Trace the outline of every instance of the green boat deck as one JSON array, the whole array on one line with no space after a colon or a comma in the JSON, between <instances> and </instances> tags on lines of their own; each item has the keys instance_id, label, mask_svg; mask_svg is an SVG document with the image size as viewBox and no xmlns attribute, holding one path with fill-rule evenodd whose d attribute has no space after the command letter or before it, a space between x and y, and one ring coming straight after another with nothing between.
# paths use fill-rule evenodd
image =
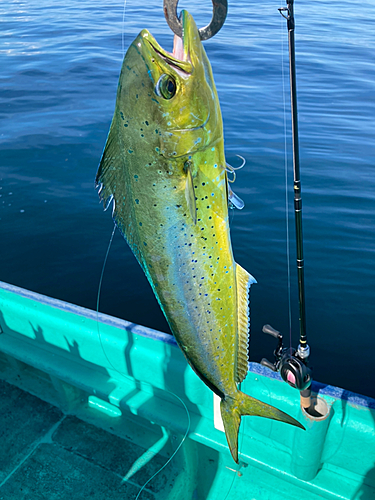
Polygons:
<instances>
[{"instance_id":1,"label":"green boat deck","mask_svg":"<svg viewBox=\"0 0 375 500\"><path fill-rule=\"evenodd\" d=\"M0 452L0 500L87 498L106 500L119 498L134 499L141 487L172 456L187 429L188 417L181 399L189 410L190 426L187 438L173 459L142 491L140 498L202 500L229 500L242 497L247 500L322 499L375 500L375 400L336 388L315 384L314 388L331 409L325 421L311 421L301 413L298 392L253 362L241 389L253 396L278 407L303 422L307 428L305 432L281 423L255 417L243 417L241 426L239 468L232 460L215 409L214 396L191 370L172 338L168 335L5 284L0 284L0 356L1 400L0 429L3 445Z\"/></svg>"},{"instance_id":2,"label":"green boat deck","mask_svg":"<svg viewBox=\"0 0 375 500\"><path fill-rule=\"evenodd\" d=\"M120 500L134 498L141 487L165 462L164 457L154 456L145 467L140 469L127 481L122 480L133 465L148 450L70 415L66 415L57 408L4 381L0 381L0 395L2 411L0 418L1 437L0 458L0 498L16 500L26 499L41 500L86 500L88 496L93 500ZM178 472L171 467L159 475L142 494L142 498L151 500L155 498L153 491L168 493Z\"/></svg>"}]
</instances>

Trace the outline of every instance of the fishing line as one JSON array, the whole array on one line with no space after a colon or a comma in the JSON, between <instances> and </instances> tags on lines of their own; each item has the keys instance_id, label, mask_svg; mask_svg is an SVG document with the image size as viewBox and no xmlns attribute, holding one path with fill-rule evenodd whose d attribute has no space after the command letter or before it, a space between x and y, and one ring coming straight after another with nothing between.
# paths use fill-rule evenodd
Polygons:
<instances>
[{"instance_id":1,"label":"fishing line","mask_svg":"<svg viewBox=\"0 0 375 500\"><path fill-rule=\"evenodd\" d=\"M107 361L121 376L123 376L112 364L108 357L103 345L100 331L99 322L99 313L100 297L104 273L109 253L113 240L116 229L115 223L114 225L105 256L102 267L101 274L99 282L97 295L96 312L96 319L98 336L101 347Z\"/></svg>"},{"instance_id":2,"label":"fishing line","mask_svg":"<svg viewBox=\"0 0 375 500\"><path fill-rule=\"evenodd\" d=\"M109 242L103 264L100 277L98 288L96 308L97 324L98 338L105 357L110 366L122 377L125 375L119 371L112 363L107 354L104 348L101 336L99 322L99 313L100 297L104 273L110 250L116 230L116 226L115 223ZM171 461L175 456L184 442L190 430L190 416L189 411L182 399L174 393L166 389L164 390L178 399L184 407L188 418L188 425L185 433L181 441L176 449L168 460L142 487L138 493L135 500L137 500L144 489ZM122 31L121 35L122 45L122 56L125 57L125 20L127 0L124 0L122 20Z\"/></svg>"},{"instance_id":3,"label":"fishing line","mask_svg":"<svg viewBox=\"0 0 375 500\"><path fill-rule=\"evenodd\" d=\"M173 393L169 391L166 392L168 392L177 398L182 404L183 405L187 415L188 421L188 425L185 433L181 441L176 449L166 463L150 478L147 481L142 487L138 493L135 499L136 500L138 500L139 497L142 492L147 485L149 483L170 463L177 453L186 439L189 432L191 423L189 411L186 405L182 399L180 397Z\"/></svg>"},{"instance_id":4,"label":"fishing line","mask_svg":"<svg viewBox=\"0 0 375 500\"><path fill-rule=\"evenodd\" d=\"M113 365L106 352L104 348L103 343L101 337L99 322L99 311L100 297L104 273L110 250L116 230L116 225L114 225L107 249L106 254L104 259L98 288L96 310L97 324L97 328L99 340L102 350L107 361L112 368L123 378L125 378L123 373L122 373ZM190 414L188 409L186 405L182 399L174 393L166 389L165 391L177 398L181 403L186 411L188 422L187 428L185 433L181 441L176 449L171 456L163 466L147 480L145 484L141 488L136 497L135 500L139 500L138 499L141 493L147 485L149 483L170 463L177 453L186 439L188 434L190 430L191 423Z\"/></svg>"},{"instance_id":5,"label":"fishing line","mask_svg":"<svg viewBox=\"0 0 375 500\"><path fill-rule=\"evenodd\" d=\"M98 331L99 337L100 339L99 325L98 318L99 310L100 296L103 278L106 265L109 253L112 243L116 229L116 225L114 223L114 225L110 239L107 249L106 253L102 267L99 283L97 295L97 302L96 306L97 318ZM107 359L109 362L108 358Z\"/></svg>"},{"instance_id":6,"label":"fishing line","mask_svg":"<svg viewBox=\"0 0 375 500\"><path fill-rule=\"evenodd\" d=\"M288 307L289 333L290 347L291 349L292 341L292 325L291 302L291 283L290 260L290 247L289 224L289 206L288 183L288 166L287 143L286 105L285 90L284 54L283 29L284 29L283 18L280 19L281 35L281 58L282 80L283 109L284 127L284 160L285 182L285 204L286 226L286 248L287 270Z\"/></svg>"},{"instance_id":7,"label":"fishing line","mask_svg":"<svg viewBox=\"0 0 375 500\"><path fill-rule=\"evenodd\" d=\"M125 56L125 16L127 0L124 0L123 10L122 25L122 53L123 59Z\"/></svg>"},{"instance_id":8,"label":"fishing line","mask_svg":"<svg viewBox=\"0 0 375 500\"><path fill-rule=\"evenodd\" d=\"M239 469L235 471L233 478L228 491L226 495L223 500L226 500L228 497L233 487L235 479L236 479Z\"/></svg>"},{"instance_id":9,"label":"fishing line","mask_svg":"<svg viewBox=\"0 0 375 500\"><path fill-rule=\"evenodd\" d=\"M100 298L104 273L115 233L116 231L116 225L114 225L106 252L102 267L98 288L96 306L97 328L99 341L104 355L110 366L122 377L125 376L112 363L107 354L104 348L101 336L99 323L99 314ZM142 486L134 500L138 500L141 494L148 484L161 472L167 467L174 458L182 446L186 439L190 430L191 424L191 420L189 411L183 400L176 394L165 389L165 391L177 398L183 406L186 412L187 418L187 428L179 444L166 463L147 480ZM122 56L125 57L125 19L127 0L124 0L122 20L122 32L121 36L122 44ZM233 167L227 164L226 167L227 171L232 173L234 178L229 182L234 182L236 175L234 171L242 168L246 162L242 156L236 155L244 161L240 167ZM232 489L235 480L242 465L240 465L236 471L227 494L223 500L226 500ZM244 433L242 433L240 448L241 450L242 446Z\"/></svg>"}]
</instances>

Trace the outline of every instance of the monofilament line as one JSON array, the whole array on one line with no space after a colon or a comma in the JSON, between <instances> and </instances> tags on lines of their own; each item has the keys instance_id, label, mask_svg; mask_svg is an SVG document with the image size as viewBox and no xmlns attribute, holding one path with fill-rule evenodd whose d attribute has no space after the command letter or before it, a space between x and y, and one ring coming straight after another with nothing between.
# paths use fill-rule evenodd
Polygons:
<instances>
[{"instance_id":1,"label":"monofilament line","mask_svg":"<svg viewBox=\"0 0 375 500\"><path fill-rule=\"evenodd\" d=\"M125 18L126 6L127 0L124 0L123 10L122 25L122 53L123 59L125 56Z\"/></svg>"},{"instance_id":2,"label":"monofilament line","mask_svg":"<svg viewBox=\"0 0 375 500\"><path fill-rule=\"evenodd\" d=\"M109 253L112 243L116 229L116 224L114 226L107 249L103 264L98 288L96 309L97 317L97 327L100 344L104 354L108 362L116 372L123 376L124 376L112 363L105 352L101 337L98 318L99 314L100 297L103 278L106 265L108 258ZM191 421L189 411L186 405L182 399L174 393L166 389L167 392L175 397L180 401L184 408L186 412L187 416L187 426L186 431L181 441L176 449L171 456L163 466L154 474L147 481L142 487L138 493L135 500L137 500L144 489L171 461L175 456L179 450L186 439L188 434L190 430Z\"/></svg>"},{"instance_id":3,"label":"monofilament line","mask_svg":"<svg viewBox=\"0 0 375 500\"><path fill-rule=\"evenodd\" d=\"M99 313L100 294L101 292L102 283L105 269L109 253L112 243L116 229L116 225L114 225L113 229L107 249L104 261L102 267L101 275L100 277L98 289L96 309L97 313Z\"/></svg>"},{"instance_id":4,"label":"monofilament line","mask_svg":"<svg viewBox=\"0 0 375 500\"><path fill-rule=\"evenodd\" d=\"M110 239L102 267L101 274L99 282L97 295L96 312L97 322L96 320L97 326L97 330L100 344L104 354L107 360L111 366L113 366L106 353L104 349L101 337L99 323L99 313L100 297L103 278L106 265L109 253L112 243L116 229L116 225L114 224L113 230Z\"/></svg>"},{"instance_id":5,"label":"monofilament line","mask_svg":"<svg viewBox=\"0 0 375 500\"><path fill-rule=\"evenodd\" d=\"M181 441L176 449L171 456L167 461L154 475L150 477L147 481L142 487L138 493L135 499L136 500L138 500L139 497L142 492L147 485L170 463L177 453L186 439L189 432L191 423L189 411L186 405L182 399L174 393L170 391L166 391L171 394L179 400L184 407L185 410L187 415L188 421L188 423L186 431Z\"/></svg>"},{"instance_id":6,"label":"monofilament line","mask_svg":"<svg viewBox=\"0 0 375 500\"><path fill-rule=\"evenodd\" d=\"M284 32L283 34L284 26L284 19L280 16L281 36L281 57L282 79L283 112L284 124L284 160L285 182L285 203L286 225L286 247L287 269L287 278L288 300L289 337L290 341L289 345L292 345L291 331L292 331L291 301L291 287L290 264L290 248L289 225L289 207L288 184L288 166L287 143L286 109L285 86L284 57Z\"/></svg>"}]
</instances>

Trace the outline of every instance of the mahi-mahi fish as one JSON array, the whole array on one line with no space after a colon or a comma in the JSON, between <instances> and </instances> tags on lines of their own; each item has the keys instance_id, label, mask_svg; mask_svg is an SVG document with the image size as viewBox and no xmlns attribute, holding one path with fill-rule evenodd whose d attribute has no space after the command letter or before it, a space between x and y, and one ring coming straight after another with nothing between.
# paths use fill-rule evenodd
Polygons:
<instances>
[{"instance_id":1,"label":"mahi-mahi fish","mask_svg":"<svg viewBox=\"0 0 375 500\"><path fill-rule=\"evenodd\" d=\"M100 197L106 208L113 199L113 216L116 224L127 241L148 279L179 346L191 367L207 386L221 398L220 408L226 436L233 459L238 463L238 432L242 415L262 416L302 427L295 419L277 409L241 392L237 387L248 372L248 335L249 329L248 290L255 279L234 261L230 239L228 213L228 190L221 111L210 64L201 42L195 22L187 11L181 11L183 38L175 36L173 54L164 50L147 30L142 30L125 54L118 86L116 106L108 137L96 177Z\"/></svg>"}]
</instances>

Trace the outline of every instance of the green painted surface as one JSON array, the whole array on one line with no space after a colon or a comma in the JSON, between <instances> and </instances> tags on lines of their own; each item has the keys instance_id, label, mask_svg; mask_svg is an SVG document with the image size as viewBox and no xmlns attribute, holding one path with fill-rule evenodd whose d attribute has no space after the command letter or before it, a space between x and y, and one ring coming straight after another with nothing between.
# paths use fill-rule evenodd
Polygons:
<instances>
[{"instance_id":1,"label":"green painted surface","mask_svg":"<svg viewBox=\"0 0 375 500\"><path fill-rule=\"evenodd\" d=\"M17 370L18 382L31 392L42 392L47 400L103 428L110 427L114 433L120 436L125 434L140 446L150 450L158 441L163 455L168 456L186 431L187 419L186 411L174 394L181 398L189 409L191 425L188 437L173 461L185 483L190 485L188 500L225 498L226 490L230 491L227 500L242 497L257 500L287 498L368 500L375 499L375 412L368 407L353 404L348 400L323 396L332 411L324 439L318 438L318 424L314 424L301 441L295 432L301 432L281 423L253 417L244 417L239 439L241 476L236 475L223 432L214 427L212 393L191 370L177 347L162 340L164 335L133 325L89 311L4 286L0 290L0 325L3 332L0 336L0 363L9 380ZM276 406L302 421L297 393L286 384L250 371L242 385L242 389L251 393L258 399ZM304 448L311 451L320 439L322 446L318 453L317 475L310 482L299 479L295 474L304 457ZM89 398L97 403L104 402L106 413L89 406ZM176 486L175 494L183 498L180 488ZM173 489L169 496L156 498L174 498ZM163 428L168 435L166 440Z\"/></svg>"}]
</instances>

